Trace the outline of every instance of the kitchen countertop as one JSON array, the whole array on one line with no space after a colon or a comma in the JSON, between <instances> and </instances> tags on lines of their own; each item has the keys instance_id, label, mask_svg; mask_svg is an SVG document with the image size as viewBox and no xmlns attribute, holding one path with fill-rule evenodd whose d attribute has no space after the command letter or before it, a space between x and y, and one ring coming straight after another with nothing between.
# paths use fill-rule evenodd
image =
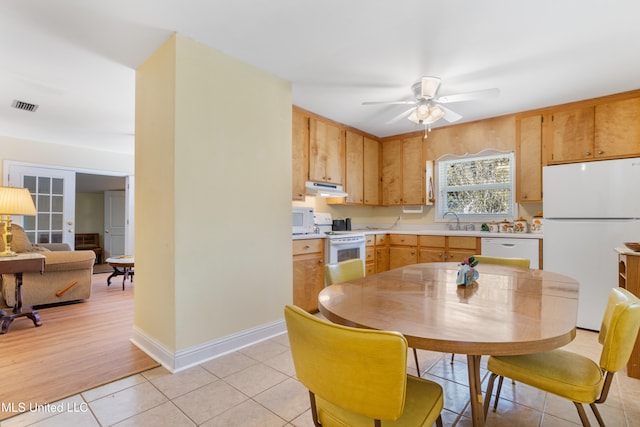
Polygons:
<instances>
[{"instance_id":1,"label":"kitchen countertop","mask_svg":"<svg viewBox=\"0 0 640 427\"><path fill-rule=\"evenodd\" d=\"M362 232L366 235L389 234L425 235L460 236L495 238L512 238L535 239L543 239L543 234L537 233L492 233L484 231L471 231L459 230L437 229L417 229L413 230L385 229L352 229L354 233ZM313 234L293 235L291 239L297 240L325 238L326 234Z\"/></svg>"}]
</instances>

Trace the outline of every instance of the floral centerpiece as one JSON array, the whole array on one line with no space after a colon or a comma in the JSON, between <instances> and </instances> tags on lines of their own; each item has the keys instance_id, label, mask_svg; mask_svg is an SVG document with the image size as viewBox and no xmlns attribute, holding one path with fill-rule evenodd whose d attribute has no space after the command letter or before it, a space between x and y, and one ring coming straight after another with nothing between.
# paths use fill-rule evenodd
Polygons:
<instances>
[{"instance_id":1,"label":"floral centerpiece","mask_svg":"<svg viewBox=\"0 0 640 427\"><path fill-rule=\"evenodd\" d=\"M466 258L459 264L459 268L456 281L457 285L461 285L468 286L476 282L479 276L479 272L473 268L478 265L478 261L472 256L467 258Z\"/></svg>"}]
</instances>

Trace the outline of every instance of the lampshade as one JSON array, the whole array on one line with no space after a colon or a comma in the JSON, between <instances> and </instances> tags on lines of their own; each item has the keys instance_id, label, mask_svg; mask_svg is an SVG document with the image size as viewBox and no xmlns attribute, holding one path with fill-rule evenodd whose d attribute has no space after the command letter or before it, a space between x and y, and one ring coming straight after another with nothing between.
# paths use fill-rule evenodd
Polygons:
<instances>
[{"instance_id":1,"label":"lampshade","mask_svg":"<svg viewBox=\"0 0 640 427\"><path fill-rule=\"evenodd\" d=\"M0 186L0 215L36 215L36 210L29 190L25 188L3 187Z\"/></svg>"},{"instance_id":2,"label":"lampshade","mask_svg":"<svg viewBox=\"0 0 640 427\"><path fill-rule=\"evenodd\" d=\"M431 124L444 117L445 113L444 109L438 105L430 105L427 103L422 102L412 111L408 118L410 120L417 124Z\"/></svg>"}]
</instances>

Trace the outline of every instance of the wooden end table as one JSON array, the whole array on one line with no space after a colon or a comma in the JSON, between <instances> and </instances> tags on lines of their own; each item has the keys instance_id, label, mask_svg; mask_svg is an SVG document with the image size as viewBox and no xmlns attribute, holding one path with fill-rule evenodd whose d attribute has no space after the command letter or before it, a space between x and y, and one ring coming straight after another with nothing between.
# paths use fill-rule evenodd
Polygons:
<instances>
[{"instance_id":1,"label":"wooden end table","mask_svg":"<svg viewBox=\"0 0 640 427\"><path fill-rule=\"evenodd\" d=\"M122 290L125 291L125 282L128 277L133 283L134 269L134 256L123 256L121 257L111 257L106 259L106 261L114 270L107 280L107 285L110 287L111 279L118 276L123 275Z\"/></svg>"},{"instance_id":2,"label":"wooden end table","mask_svg":"<svg viewBox=\"0 0 640 427\"><path fill-rule=\"evenodd\" d=\"M22 289L22 276L24 272L38 272L42 273L44 271L45 259L43 255L35 253L27 253L9 257L0 257L0 274L14 274L16 283L15 288L15 305L12 311L8 313L5 311L0 311L0 319L1 323L0 334L5 334L15 318L24 317L31 319L36 327L42 325L38 312L30 307L29 310L23 311Z\"/></svg>"}]
</instances>

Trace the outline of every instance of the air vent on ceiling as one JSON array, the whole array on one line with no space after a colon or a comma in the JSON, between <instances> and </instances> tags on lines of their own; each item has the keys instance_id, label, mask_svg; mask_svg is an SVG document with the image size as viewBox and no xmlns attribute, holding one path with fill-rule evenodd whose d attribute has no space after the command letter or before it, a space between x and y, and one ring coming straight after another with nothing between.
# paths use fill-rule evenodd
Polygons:
<instances>
[{"instance_id":1,"label":"air vent on ceiling","mask_svg":"<svg viewBox=\"0 0 640 427\"><path fill-rule=\"evenodd\" d=\"M12 107L18 109L27 111L34 112L37 110L39 106L34 104L29 103L17 100L12 101Z\"/></svg>"}]
</instances>

